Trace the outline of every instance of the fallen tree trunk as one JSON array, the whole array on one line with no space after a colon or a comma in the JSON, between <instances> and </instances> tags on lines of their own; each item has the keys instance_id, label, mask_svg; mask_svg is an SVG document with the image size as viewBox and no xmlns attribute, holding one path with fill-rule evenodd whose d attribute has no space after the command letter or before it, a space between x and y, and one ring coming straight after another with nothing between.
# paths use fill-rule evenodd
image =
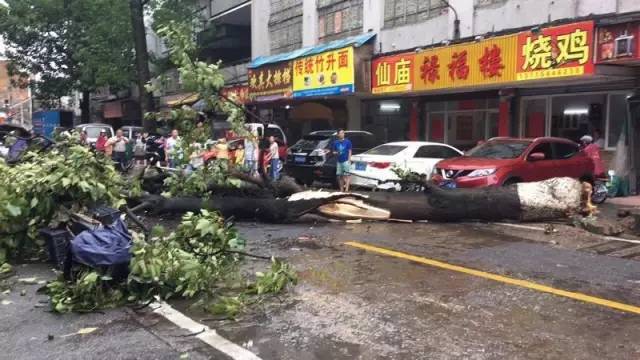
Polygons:
<instances>
[{"instance_id":1,"label":"fallen tree trunk","mask_svg":"<svg viewBox=\"0 0 640 360\"><path fill-rule=\"evenodd\" d=\"M530 183L521 183L505 187L445 190L426 184L426 191L422 193L411 192L397 193L372 193L367 195L317 191L300 192L285 198L250 198L235 196L214 196L207 200L199 198L164 198L160 196L149 196L143 199L144 206L139 206L159 213L197 211L202 208L219 211L224 216L239 219L256 219L269 222L290 222L307 213L314 212L331 218L385 220L385 219L447 221L477 220L496 221L504 220L535 221L563 218L581 211L583 194L582 184L578 180L567 178L556 178L545 181Z\"/></svg>"}]
</instances>

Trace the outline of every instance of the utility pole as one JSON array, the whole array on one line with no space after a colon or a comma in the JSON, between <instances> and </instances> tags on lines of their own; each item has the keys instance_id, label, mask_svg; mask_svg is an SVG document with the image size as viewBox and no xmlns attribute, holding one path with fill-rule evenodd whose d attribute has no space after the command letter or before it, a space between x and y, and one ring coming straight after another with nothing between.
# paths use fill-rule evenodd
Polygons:
<instances>
[{"instance_id":1,"label":"utility pole","mask_svg":"<svg viewBox=\"0 0 640 360\"><path fill-rule=\"evenodd\" d=\"M142 124L145 130L153 130L155 127L153 120L145 120L144 117L145 112L155 111L155 106L152 95L146 91L145 86L150 80L149 61L146 39L146 33L144 21L144 7L149 0L129 0L130 3L132 26L135 47L136 59L137 81L140 100L140 106L139 115L142 120Z\"/></svg>"}]
</instances>

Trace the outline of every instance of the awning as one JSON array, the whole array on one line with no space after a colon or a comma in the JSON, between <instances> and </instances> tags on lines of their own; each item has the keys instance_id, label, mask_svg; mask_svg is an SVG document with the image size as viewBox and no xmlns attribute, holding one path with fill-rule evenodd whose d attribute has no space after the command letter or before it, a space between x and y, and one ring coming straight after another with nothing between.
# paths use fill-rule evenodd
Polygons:
<instances>
[{"instance_id":1,"label":"awning","mask_svg":"<svg viewBox=\"0 0 640 360\"><path fill-rule=\"evenodd\" d=\"M174 107L184 105L189 105L194 103L199 100L199 95L196 93L192 93L190 94L182 94L178 96L174 96L171 100L166 100L166 105L170 107Z\"/></svg>"},{"instance_id":2,"label":"awning","mask_svg":"<svg viewBox=\"0 0 640 360\"><path fill-rule=\"evenodd\" d=\"M248 68L256 68L267 64L280 62L294 59L305 56L313 55L350 46L359 47L365 44L377 34L373 33L366 33L359 35L345 38L314 46L302 48L291 52L269 56L263 56L255 58L248 66Z\"/></svg>"}]
</instances>

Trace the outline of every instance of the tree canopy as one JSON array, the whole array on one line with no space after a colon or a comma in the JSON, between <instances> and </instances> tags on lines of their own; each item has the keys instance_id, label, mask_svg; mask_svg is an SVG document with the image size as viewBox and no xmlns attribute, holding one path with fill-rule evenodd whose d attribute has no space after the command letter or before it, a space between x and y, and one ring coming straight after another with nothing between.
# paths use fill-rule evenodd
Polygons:
<instances>
[{"instance_id":1,"label":"tree canopy","mask_svg":"<svg viewBox=\"0 0 640 360\"><path fill-rule=\"evenodd\" d=\"M5 40L7 48L6 55L10 62L10 73L28 80L36 96L45 101L57 99L62 96L70 94L73 90L84 91L91 91L104 86L117 90L128 87L134 78L134 55L129 5L127 0L6 0L6 5L0 5L0 34Z\"/></svg>"}]
</instances>

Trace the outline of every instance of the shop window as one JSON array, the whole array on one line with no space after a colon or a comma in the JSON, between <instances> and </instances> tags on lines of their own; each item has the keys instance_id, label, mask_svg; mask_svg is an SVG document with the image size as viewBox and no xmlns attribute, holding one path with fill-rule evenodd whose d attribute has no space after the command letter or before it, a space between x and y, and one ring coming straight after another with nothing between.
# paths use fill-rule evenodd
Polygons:
<instances>
[{"instance_id":1,"label":"shop window","mask_svg":"<svg viewBox=\"0 0 640 360\"><path fill-rule=\"evenodd\" d=\"M499 113L495 112L488 112L487 115L487 139L491 138L496 137L499 135Z\"/></svg>"},{"instance_id":2,"label":"shop window","mask_svg":"<svg viewBox=\"0 0 640 360\"><path fill-rule=\"evenodd\" d=\"M577 142L584 134L593 134L595 130L602 131L605 120L606 99L606 95L602 94L582 94L584 95L566 96L557 96L552 98L551 127L551 135L564 138L570 139Z\"/></svg>"},{"instance_id":3,"label":"shop window","mask_svg":"<svg viewBox=\"0 0 640 360\"><path fill-rule=\"evenodd\" d=\"M524 136L527 137L532 138L545 136L546 106L547 102L547 98L540 98L538 99L525 99L523 102L524 124Z\"/></svg>"},{"instance_id":4,"label":"shop window","mask_svg":"<svg viewBox=\"0 0 640 360\"><path fill-rule=\"evenodd\" d=\"M610 148L616 147L621 133L628 116L627 109L626 94L611 94L609 97L609 113L607 130L608 136L607 147ZM601 136L605 136L603 132Z\"/></svg>"},{"instance_id":5,"label":"shop window","mask_svg":"<svg viewBox=\"0 0 640 360\"><path fill-rule=\"evenodd\" d=\"M429 116L429 133L428 140L436 142L444 142L444 130L445 120L444 122L445 114L443 113L430 113Z\"/></svg>"},{"instance_id":6,"label":"shop window","mask_svg":"<svg viewBox=\"0 0 640 360\"><path fill-rule=\"evenodd\" d=\"M422 0L418 1L414 0L384 0L384 24L385 28L420 22L424 21L432 17L439 16L447 11L447 6L445 2L440 0Z\"/></svg>"}]
</instances>

